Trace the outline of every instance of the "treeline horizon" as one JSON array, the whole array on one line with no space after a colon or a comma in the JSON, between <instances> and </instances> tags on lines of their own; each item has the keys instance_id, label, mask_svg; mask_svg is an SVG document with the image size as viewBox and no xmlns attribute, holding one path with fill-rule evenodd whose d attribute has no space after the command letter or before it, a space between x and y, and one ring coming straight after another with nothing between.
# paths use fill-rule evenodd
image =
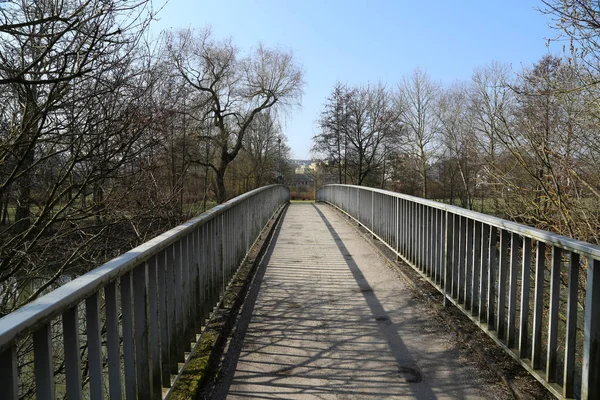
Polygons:
<instances>
[{"instance_id":1,"label":"treeline horizon","mask_svg":"<svg viewBox=\"0 0 600 400\"><path fill-rule=\"evenodd\" d=\"M442 85L419 68L396 84L368 83L360 85L335 84L318 120L319 131L313 138L312 154L323 161L320 166L323 181L371 186L449 203L491 214L596 244L600 243L600 90L596 82L596 59L585 58L573 48L570 55L546 55L529 67L515 73L508 65L495 62L475 69L471 80Z\"/></svg>"}]
</instances>

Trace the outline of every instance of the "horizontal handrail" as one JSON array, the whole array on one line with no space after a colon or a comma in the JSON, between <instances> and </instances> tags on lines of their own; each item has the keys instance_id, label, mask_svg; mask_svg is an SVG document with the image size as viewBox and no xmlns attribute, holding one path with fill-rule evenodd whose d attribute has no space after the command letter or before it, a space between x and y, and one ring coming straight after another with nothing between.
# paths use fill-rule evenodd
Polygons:
<instances>
[{"instance_id":1,"label":"horizontal handrail","mask_svg":"<svg viewBox=\"0 0 600 400\"><path fill-rule=\"evenodd\" d=\"M220 215L237 204L269 188L268 186L250 191L211 209L199 216L166 232L131 250L111 260L99 267L67 283L44 296L0 319L0 352L4 350L8 344L16 339L18 334L25 335L29 333L47 319L51 319L59 315L67 308L79 302L111 281L131 270L134 266L138 265L187 234L196 227Z\"/></svg>"},{"instance_id":2,"label":"horizontal handrail","mask_svg":"<svg viewBox=\"0 0 600 400\"><path fill-rule=\"evenodd\" d=\"M351 185L326 185L317 190L317 200L329 203L356 220L416 270L444 295L444 303L454 303L558 398L578 397L585 400L600 399L600 320L600 247L595 245L499 218L434 201L378 189ZM564 320L559 317L562 308L567 310ZM585 278L580 277L580 271L586 272Z\"/></svg>"},{"instance_id":3,"label":"horizontal handrail","mask_svg":"<svg viewBox=\"0 0 600 400\"><path fill-rule=\"evenodd\" d=\"M566 250L574 251L586 256L590 256L600 260L600 246L536 228L490 215L448 204L438 202L413 196L384 190L376 188L368 188L368 190L373 192L387 195L403 199L455 214L486 223L491 226L508 230L533 239L543 241L546 243L559 246ZM357 185L346 185L332 184L325 187L333 187L338 186L342 187L365 188Z\"/></svg>"},{"instance_id":4,"label":"horizontal handrail","mask_svg":"<svg viewBox=\"0 0 600 400\"><path fill-rule=\"evenodd\" d=\"M71 393L81 390L81 366L71 365L79 362L79 322L66 326L77 314L78 307L85 302L89 357L90 393L102 394L103 368L109 367L111 379L111 397L121 390L120 374L125 370L126 392L132 390L139 398L160 397L160 375L164 373L161 385L169 387L169 363L173 366L173 358L180 359L194 331L216 303L262 229L280 206L289 200L289 189L282 185L271 185L251 191L215 207L199 216L158 236L24 306L0 319L0 387L7 388L6 398L18 398L19 389L17 341L33 336L36 391L43 399L47 391L53 392L52 339L51 331L54 320L62 316L65 352L66 390ZM100 335L110 335L109 362L103 362ZM150 366L149 346L155 349L153 356L160 363ZM135 350L128 345L128 333L136 337ZM154 388L141 388L144 380L151 381L154 375ZM130 361L134 359L138 376L134 376ZM72 348L66 337L72 337L78 344ZM104 314L99 311L103 299L107 302ZM122 331L122 344L113 339ZM104 333L100 326L105 320L108 333ZM121 305L115 305L120 293ZM118 315L122 315L119 329ZM176 373L177 363L171 371ZM98 331L89 333L92 328Z\"/></svg>"}]
</instances>

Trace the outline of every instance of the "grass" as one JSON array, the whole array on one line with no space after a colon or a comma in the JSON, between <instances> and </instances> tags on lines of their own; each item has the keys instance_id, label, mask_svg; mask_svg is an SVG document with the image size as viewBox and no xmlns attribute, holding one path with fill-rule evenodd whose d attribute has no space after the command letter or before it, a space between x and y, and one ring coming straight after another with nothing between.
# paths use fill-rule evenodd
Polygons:
<instances>
[{"instance_id":1,"label":"grass","mask_svg":"<svg viewBox=\"0 0 600 400\"><path fill-rule=\"evenodd\" d=\"M200 202L184 204L183 209L183 213L185 214L194 216L199 215L203 212L203 201L198 201ZM210 210L211 209L217 205L217 201L207 201L206 206L206 211Z\"/></svg>"},{"instance_id":2,"label":"grass","mask_svg":"<svg viewBox=\"0 0 600 400\"><path fill-rule=\"evenodd\" d=\"M490 215L496 215L498 210L496 210L494 199L490 198L485 198L482 203L481 198L473 198L473 210L478 212ZM500 210L504 209L505 205L504 199L498 198L498 209ZM459 207L463 207L459 199L455 198L452 205ZM447 204L451 204L448 199L431 199L441 203Z\"/></svg>"}]
</instances>

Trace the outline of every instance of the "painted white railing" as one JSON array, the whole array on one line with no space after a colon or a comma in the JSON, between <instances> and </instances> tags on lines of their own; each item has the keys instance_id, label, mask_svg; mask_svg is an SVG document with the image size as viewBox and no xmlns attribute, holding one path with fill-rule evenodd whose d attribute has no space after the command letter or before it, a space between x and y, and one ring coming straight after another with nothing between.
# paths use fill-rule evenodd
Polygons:
<instances>
[{"instance_id":1,"label":"painted white railing","mask_svg":"<svg viewBox=\"0 0 600 400\"><path fill-rule=\"evenodd\" d=\"M113 399L160 399L164 388L169 387L179 368L202 326L265 225L278 209L289 200L289 189L281 185L271 185L244 194L216 207L196 218L165 233L89 272L10 314L0 319L0 399L18 399L27 388L34 387L36 399L54 399L57 393L66 394L68 399L102 399L106 397ZM24 354L22 349L25 343L30 343L34 351Z\"/></svg>"},{"instance_id":2,"label":"painted white railing","mask_svg":"<svg viewBox=\"0 0 600 400\"><path fill-rule=\"evenodd\" d=\"M317 201L328 202L352 217L426 278L444 294L444 301L454 303L559 398L600 399L600 247L502 219L437 202L377 189L347 185L327 185L317 191Z\"/></svg>"}]
</instances>

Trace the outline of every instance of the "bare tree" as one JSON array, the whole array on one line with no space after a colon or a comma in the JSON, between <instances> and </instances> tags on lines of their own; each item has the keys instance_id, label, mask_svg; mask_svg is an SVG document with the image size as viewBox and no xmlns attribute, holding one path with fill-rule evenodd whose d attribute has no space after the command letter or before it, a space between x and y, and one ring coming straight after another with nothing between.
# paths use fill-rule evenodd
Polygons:
<instances>
[{"instance_id":1,"label":"bare tree","mask_svg":"<svg viewBox=\"0 0 600 400\"><path fill-rule=\"evenodd\" d=\"M387 155L384 150L391 150L385 147L391 136L398 137L400 132L400 127L398 123L398 114L392 103L392 98L388 90L381 84L374 86L368 85L353 89L348 96L347 107L347 126L345 130L347 139L346 150L347 154L346 159L348 165L349 175L356 184L361 185L367 183L367 178L373 179L372 185L378 183L377 171L382 165Z\"/></svg>"},{"instance_id":2,"label":"bare tree","mask_svg":"<svg viewBox=\"0 0 600 400\"><path fill-rule=\"evenodd\" d=\"M313 137L313 153L324 156L327 160L327 169L335 168L338 176L338 182L343 183L349 178L351 182L360 185L367 184L381 186L386 181L385 163L398 140L400 129L397 110L393 106L392 96L383 84L368 85L349 88L337 83L318 122L321 132ZM323 163L321 168L326 167Z\"/></svg>"},{"instance_id":3,"label":"bare tree","mask_svg":"<svg viewBox=\"0 0 600 400\"><path fill-rule=\"evenodd\" d=\"M0 313L7 312L36 297L67 271L84 268L98 256L108 254L94 247L115 222L116 218L103 218L111 212L108 206L127 197L120 184L130 176L135 161L151 142L145 140L151 118L143 104L151 76L141 73L137 47L148 16L145 2L116 1L104 6L98 1L78 2L4 2L0 10L0 90L3 102L0 117L0 197L3 201L5 216L0 243ZM25 298L17 296L33 277L41 282L41 286ZM12 221L9 210L14 210Z\"/></svg>"},{"instance_id":4,"label":"bare tree","mask_svg":"<svg viewBox=\"0 0 600 400\"><path fill-rule=\"evenodd\" d=\"M64 129L53 115L67 103L74 101L73 84L86 85L86 81L105 75L110 75L110 71L131 60L130 52L137 43L149 18L146 1L136 2L129 0L121 0L100 7L97 1L79 2L71 0L63 2L42 1L33 2L7 1L0 9L0 85L11 93L14 106L6 117L13 121L3 147L0 151L0 160L13 159L7 163L13 166L0 184L0 198L9 186L17 192L16 219L20 222L13 228L25 231L30 225L31 189L31 172L36 162L36 146L48 131Z\"/></svg>"},{"instance_id":5,"label":"bare tree","mask_svg":"<svg viewBox=\"0 0 600 400\"><path fill-rule=\"evenodd\" d=\"M439 123L444 145L448 152L446 158L450 160L458 171L462 185L462 192L461 201L466 208L473 209L473 199L479 162L476 147L476 136L473 128L472 117L469 111L469 101L466 85L457 83L442 92L438 106L438 113Z\"/></svg>"},{"instance_id":6,"label":"bare tree","mask_svg":"<svg viewBox=\"0 0 600 400\"><path fill-rule=\"evenodd\" d=\"M169 58L176 69L191 87L198 91L198 101L202 104L204 113L200 119L210 119L216 129L216 134L202 138L212 142L217 152L217 157L206 164L215 172L217 199L218 203L227 199L225 176L229 164L237 157L243 146L244 137L257 114L271 108L275 109L296 105L302 93L303 81L303 72L296 63L291 52L286 52L276 49L268 49L260 45L248 57L240 57L240 52L229 40L221 41L214 40L209 29L201 31L187 30L167 34L166 45Z\"/></svg>"},{"instance_id":7,"label":"bare tree","mask_svg":"<svg viewBox=\"0 0 600 400\"><path fill-rule=\"evenodd\" d=\"M583 184L583 180L597 184L596 164L586 157L590 154L588 138L597 138L597 128L593 127L595 118L583 91L573 90L580 87L579 74L573 65L566 60L551 56L545 56L529 70L526 70L519 83L515 88L518 107L515 111L514 127L498 138L512 157L516 166L509 182L515 187L512 204L507 204L506 210L512 218L523 220L539 227L586 240L597 241L597 210L595 206L590 207L590 198L594 196L594 190Z\"/></svg>"},{"instance_id":8,"label":"bare tree","mask_svg":"<svg viewBox=\"0 0 600 400\"><path fill-rule=\"evenodd\" d=\"M100 65L108 54L115 54L137 40L144 31L152 16L151 3L147 0L134 1L128 0L117 0L109 2L68 0L59 2L44 0L33 2L26 2L15 0L4 0L0 9L0 85L14 83L23 85L58 84L99 72Z\"/></svg>"},{"instance_id":9,"label":"bare tree","mask_svg":"<svg viewBox=\"0 0 600 400\"><path fill-rule=\"evenodd\" d=\"M578 61L584 68L579 71L584 74L580 83L580 88L600 83L598 75L600 71L600 3L592 0L541 0L545 7L541 9L541 12L553 18L553 25L557 32L557 38L548 41L568 39L569 47L563 46L564 51L569 53L570 57Z\"/></svg>"},{"instance_id":10,"label":"bare tree","mask_svg":"<svg viewBox=\"0 0 600 400\"><path fill-rule=\"evenodd\" d=\"M586 126L588 133L578 140L588 149L582 156L590 164L592 169L598 169L597 156L600 150L598 144L600 140L593 121L598 118L597 103L600 80L600 4L594 1L586 0L543 0L545 8L540 11L553 18L554 27L557 31L557 40L567 38L569 42L569 47L563 50L567 55L568 62L572 64L577 75L577 85L569 87L554 87L553 90L568 93L578 92L585 103L586 115L589 117L587 123L580 119ZM571 176L580 182L598 201L600 197L600 192L595 182L596 174L584 173L585 169L577 168L569 168Z\"/></svg>"},{"instance_id":11,"label":"bare tree","mask_svg":"<svg viewBox=\"0 0 600 400\"><path fill-rule=\"evenodd\" d=\"M244 192L262 186L266 184L275 182L276 177L276 173L280 173L280 167L279 152L280 146L286 147L285 143L287 138L282 134L281 128L268 111L256 116L247 133L244 139L243 149L240 162L241 171L244 177Z\"/></svg>"},{"instance_id":12,"label":"bare tree","mask_svg":"<svg viewBox=\"0 0 600 400\"><path fill-rule=\"evenodd\" d=\"M331 94L326 103L318 121L320 132L312 138L313 142L312 150L314 153L324 155L328 161L328 167L337 167L338 183L346 183L347 173L347 127L348 123L347 106L351 92L344 84L338 82L335 84Z\"/></svg>"},{"instance_id":13,"label":"bare tree","mask_svg":"<svg viewBox=\"0 0 600 400\"><path fill-rule=\"evenodd\" d=\"M498 187L501 183L503 174L500 170L498 160L503 149L498 137L507 130L506 121L510 120L514 110L514 93L510 88L510 72L507 66L493 61L488 65L478 68L474 72L468 89L469 93L470 112L472 125L476 133L475 137L479 152L483 158L483 166L480 172L479 180L485 195L493 199L494 213L498 213L500 209Z\"/></svg>"},{"instance_id":14,"label":"bare tree","mask_svg":"<svg viewBox=\"0 0 600 400\"><path fill-rule=\"evenodd\" d=\"M429 169L434 153L434 144L439 131L438 120L435 116L436 102L439 95L439 85L431 80L429 76L423 70L417 69L408 77L404 78L400 85L396 101L402 123L405 129L406 138L404 144L405 152L415 159L417 163L417 173L421 180L421 196L425 198L428 196L428 177Z\"/></svg>"}]
</instances>

